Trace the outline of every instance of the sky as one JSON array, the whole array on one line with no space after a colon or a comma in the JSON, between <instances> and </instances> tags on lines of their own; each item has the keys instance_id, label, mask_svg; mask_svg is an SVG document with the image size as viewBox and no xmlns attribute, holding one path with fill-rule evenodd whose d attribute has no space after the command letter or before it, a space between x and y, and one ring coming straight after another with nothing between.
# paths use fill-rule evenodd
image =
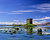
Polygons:
<instances>
[{"instance_id":1,"label":"sky","mask_svg":"<svg viewBox=\"0 0 50 40\"><path fill-rule=\"evenodd\" d=\"M0 24L25 24L26 23L26 19L31 18L33 18L33 24L38 24L48 22L50 22L50 0L0 0Z\"/></svg>"}]
</instances>

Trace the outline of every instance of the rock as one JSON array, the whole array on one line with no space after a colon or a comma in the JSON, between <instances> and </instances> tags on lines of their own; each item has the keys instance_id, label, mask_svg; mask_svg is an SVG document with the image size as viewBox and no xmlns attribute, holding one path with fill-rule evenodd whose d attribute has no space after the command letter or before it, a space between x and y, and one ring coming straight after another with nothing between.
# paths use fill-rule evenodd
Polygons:
<instances>
[{"instance_id":1,"label":"rock","mask_svg":"<svg viewBox=\"0 0 50 40\"><path fill-rule=\"evenodd\" d=\"M42 29L40 27L37 31L38 36L39 35L42 35Z\"/></svg>"}]
</instances>

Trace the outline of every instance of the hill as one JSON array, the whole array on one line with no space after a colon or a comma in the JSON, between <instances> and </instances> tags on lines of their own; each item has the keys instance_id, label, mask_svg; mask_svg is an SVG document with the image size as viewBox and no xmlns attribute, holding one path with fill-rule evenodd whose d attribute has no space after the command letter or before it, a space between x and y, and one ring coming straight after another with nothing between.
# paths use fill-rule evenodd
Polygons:
<instances>
[{"instance_id":1,"label":"hill","mask_svg":"<svg viewBox=\"0 0 50 40\"><path fill-rule=\"evenodd\" d=\"M50 22L45 22L47 23L38 24L36 25L43 26L50 26Z\"/></svg>"}]
</instances>

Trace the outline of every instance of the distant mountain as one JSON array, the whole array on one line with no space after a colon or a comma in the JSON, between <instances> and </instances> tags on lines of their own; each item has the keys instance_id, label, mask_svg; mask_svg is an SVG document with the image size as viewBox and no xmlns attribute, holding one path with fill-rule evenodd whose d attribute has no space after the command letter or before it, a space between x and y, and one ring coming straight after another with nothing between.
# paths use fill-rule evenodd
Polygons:
<instances>
[{"instance_id":1,"label":"distant mountain","mask_svg":"<svg viewBox=\"0 0 50 40\"><path fill-rule=\"evenodd\" d=\"M38 24L36 25L43 26L50 26L50 22L45 22L47 23Z\"/></svg>"}]
</instances>

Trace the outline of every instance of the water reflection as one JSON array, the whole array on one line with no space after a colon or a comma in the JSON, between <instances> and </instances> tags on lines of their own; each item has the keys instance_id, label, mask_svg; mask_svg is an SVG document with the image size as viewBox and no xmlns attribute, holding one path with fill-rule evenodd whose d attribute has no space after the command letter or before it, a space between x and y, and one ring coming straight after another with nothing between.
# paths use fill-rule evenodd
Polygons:
<instances>
[{"instance_id":1,"label":"water reflection","mask_svg":"<svg viewBox=\"0 0 50 40\"><path fill-rule=\"evenodd\" d=\"M36 32L37 32L37 35L35 33L33 33L35 31L33 30L34 28L31 27L28 27L27 29L24 29L24 28L19 28L19 29L18 28L17 29L15 28L15 30L9 29L9 30L0 30L0 35L1 37L0 37L2 39L2 38L4 39L7 38L6 40L8 40L8 38L13 38L15 40L14 38L23 38L23 40L26 40L26 39L24 39L24 38L27 38L27 40L46 40L46 39L49 40L50 39L50 35L43 35L43 36L38 36L38 35L42 35L42 32L43 30L42 29L39 29L37 28ZM11 35L10 34L6 34L6 33L11 33ZM3 34L1 32L5 32ZM50 32L50 30L47 31ZM25 33L27 33L26 35ZM44 34L46 34L45 32ZM46 31L46 30L45 31ZM17 39L16 39L17 40ZM21 39L22 40L22 39Z\"/></svg>"},{"instance_id":2,"label":"water reflection","mask_svg":"<svg viewBox=\"0 0 50 40\"><path fill-rule=\"evenodd\" d=\"M37 35L42 35L42 29L40 28L38 29L37 30Z\"/></svg>"},{"instance_id":3,"label":"water reflection","mask_svg":"<svg viewBox=\"0 0 50 40\"><path fill-rule=\"evenodd\" d=\"M27 35L32 35L33 33L33 28L31 27L29 28L27 28L26 31Z\"/></svg>"}]
</instances>

